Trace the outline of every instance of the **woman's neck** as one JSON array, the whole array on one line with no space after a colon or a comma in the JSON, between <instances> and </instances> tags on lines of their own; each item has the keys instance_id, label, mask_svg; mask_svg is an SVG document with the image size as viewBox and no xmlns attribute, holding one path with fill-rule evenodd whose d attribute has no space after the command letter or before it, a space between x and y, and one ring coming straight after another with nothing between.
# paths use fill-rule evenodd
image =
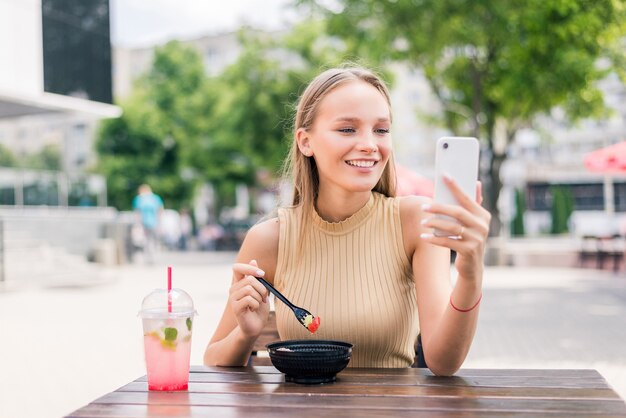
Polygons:
<instances>
[{"instance_id":1,"label":"woman's neck","mask_svg":"<svg viewBox=\"0 0 626 418\"><path fill-rule=\"evenodd\" d=\"M348 218L366 205L369 200L371 195L371 191L351 193L331 193L320 190L315 203L315 208L319 216L324 220L328 222L340 222Z\"/></svg>"}]
</instances>

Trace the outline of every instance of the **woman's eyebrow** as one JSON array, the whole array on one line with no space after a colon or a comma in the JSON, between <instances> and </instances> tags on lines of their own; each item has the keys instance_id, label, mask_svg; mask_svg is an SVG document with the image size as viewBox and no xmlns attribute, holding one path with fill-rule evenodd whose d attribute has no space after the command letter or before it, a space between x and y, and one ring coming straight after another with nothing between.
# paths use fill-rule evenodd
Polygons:
<instances>
[{"instance_id":1,"label":"woman's eyebrow","mask_svg":"<svg viewBox=\"0 0 626 418\"><path fill-rule=\"evenodd\" d=\"M344 117L339 117L334 120L336 122L359 122L362 120L356 117L350 117L346 116ZM379 117L378 119L377 117L377 122L390 122L390 119L387 117Z\"/></svg>"},{"instance_id":2,"label":"woman's eyebrow","mask_svg":"<svg viewBox=\"0 0 626 418\"><path fill-rule=\"evenodd\" d=\"M361 119L354 117L349 117L345 116L343 117L339 117L334 120L337 122L357 122Z\"/></svg>"}]
</instances>

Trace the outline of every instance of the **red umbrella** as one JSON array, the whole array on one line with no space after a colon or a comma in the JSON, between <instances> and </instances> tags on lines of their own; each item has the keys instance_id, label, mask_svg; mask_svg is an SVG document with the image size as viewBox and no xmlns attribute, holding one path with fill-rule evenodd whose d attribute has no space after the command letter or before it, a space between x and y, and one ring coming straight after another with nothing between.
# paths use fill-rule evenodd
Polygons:
<instances>
[{"instance_id":1,"label":"red umbrella","mask_svg":"<svg viewBox=\"0 0 626 418\"><path fill-rule=\"evenodd\" d=\"M605 211L612 215L614 211L614 189L611 174L626 173L626 140L622 142L606 147L595 150L585 155L584 162L585 167L590 171L604 173L604 187Z\"/></svg>"},{"instance_id":2,"label":"red umbrella","mask_svg":"<svg viewBox=\"0 0 626 418\"><path fill-rule=\"evenodd\" d=\"M415 195L432 197L434 193L434 184L430 179L407 168L396 163L397 186L396 191L397 196Z\"/></svg>"},{"instance_id":3,"label":"red umbrella","mask_svg":"<svg viewBox=\"0 0 626 418\"><path fill-rule=\"evenodd\" d=\"M625 141L603 148L594 151L587 154L584 158L584 164L587 169L594 172L609 173L621 173L626 172L626 141Z\"/></svg>"}]
</instances>

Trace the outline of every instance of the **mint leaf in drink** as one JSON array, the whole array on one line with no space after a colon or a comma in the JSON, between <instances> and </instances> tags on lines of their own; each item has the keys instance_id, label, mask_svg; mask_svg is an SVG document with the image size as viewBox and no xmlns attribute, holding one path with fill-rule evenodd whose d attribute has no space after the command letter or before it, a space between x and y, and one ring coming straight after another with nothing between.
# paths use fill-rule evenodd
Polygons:
<instances>
[{"instance_id":1,"label":"mint leaf in drink","mask_svg":"<svg viewBox=\"0 0 626 418\"><path fill-rule=\"evenodd\" d=\"M192 320L190 317L186 319L186 325L188 330L191 331L192 327Z\"/></svg>"},{"instance_id":2,"label":"mint leaf in drink","mask_svg":"<svg viewBox=\"0 0 626 418\"><path fill-rule=\"evenodd\" d=\"M164 329L164 336L166 341L172 341L172 342L176 340L178 332L176 328L172 328L168 327Z\"/></svg>"}]
</instances>

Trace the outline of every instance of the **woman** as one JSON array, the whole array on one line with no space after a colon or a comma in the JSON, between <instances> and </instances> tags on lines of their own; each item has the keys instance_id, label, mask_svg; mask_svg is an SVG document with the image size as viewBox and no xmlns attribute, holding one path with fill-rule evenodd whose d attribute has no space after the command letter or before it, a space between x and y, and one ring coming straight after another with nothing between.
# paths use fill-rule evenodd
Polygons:
<instances>
[{"instance_id":1,"label":"woman","mask_svg":"<svg viewBox=\"0 0 626 418\"><path fill-rule=\"evenodd\" d=\"M482 199L479 183L475 200L464 194L450 178L446 183L461 205L440 205L418 196L395 198L395 177L390 129L392 120L389 93L383 82L370 71L360 68L329 69L315 78L306 89L298 102L293 142L287 165L294 187L293 206L279 209L277 217L255 225L246 236L233 269L233 280L224 314L205 352L204 361L206 365L239 366L247 363L253 344L267 322L269 308L266 289L254 276L264 277L296 305L304 307L322 319L319 330L312 336L283 304L276 303L277 326L282 339L314 338L343 340L354 344L350 367L409 367L413 362L416 337L420 331L426 360L431 371L438 375L451 375L459 369L467 354L475 331L482 292L483 260L490 216L480 205ZM455 250L458 276L453 289L450 282L450 249ZM433 227L448 232L457 237L437 237L432 234ZM457 221L435 219L435 214L448 215Z\"/></svg>"}]
</instances>

